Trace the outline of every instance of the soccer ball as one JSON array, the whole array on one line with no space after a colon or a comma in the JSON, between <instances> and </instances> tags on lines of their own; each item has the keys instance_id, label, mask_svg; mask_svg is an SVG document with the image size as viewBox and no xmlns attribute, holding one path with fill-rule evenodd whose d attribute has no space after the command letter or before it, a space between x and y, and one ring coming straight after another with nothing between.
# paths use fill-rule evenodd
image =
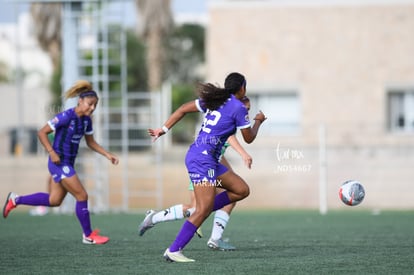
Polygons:
<instances>
[{"instance_id":1,"label":"soccer ball","mask_svg":"<svg viewBox=\"0 0 414 275\"><path fill-rule=\"evenodd\" d=\"M361 183L355 180L349 180L345 182L344 182L340 188L339 191L339 196L343 203L350 206L355 206L361 203L363 200L365 196L365 192L364 188Z\"/></svg>"}]
</instances>

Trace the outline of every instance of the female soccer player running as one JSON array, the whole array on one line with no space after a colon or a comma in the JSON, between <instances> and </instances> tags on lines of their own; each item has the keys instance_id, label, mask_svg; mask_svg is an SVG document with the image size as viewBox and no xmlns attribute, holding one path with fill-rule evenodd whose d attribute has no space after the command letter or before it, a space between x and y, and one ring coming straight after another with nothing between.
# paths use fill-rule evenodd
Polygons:
<instances>
[{"instance_id":1,"label":"female soccer player running","mask_svg":"<svg viewBox=\"0 0 414 275\"><path fill-rule=\"evenodd\" d=\"M266 118L261 111L254 117L255 123L251 128L247 110L241 101L237 99L235 95L240 99L246 95L246 81L243 75L236 73L232 73L225 78L225 90L209 83L205 84L200 84L199 89L200 98L182 105L170 116L161 128L148 130L154 141L159 137L164 134L188 113L202 111L205 115L202 127L197 137L188 150L185 161L189 176L194 186L194 192L196 200L196 211L184 223L175 240L165 252L164 256L168 261L183 262L190 262L195 261L184 256L181 251L193 237L197 229L212 212L229 204L243 199L249 195L249 188L246 182L239 176L218 162L222 147L228 138L240 129L245 143L252 143L257 135L260 126ZM226 191L216 195L215 187L223 187Z\"/></svg>"},{"instance_id":2,"label":"female soccer player running","mask_svg":"<svg viewBox=\"0 0 414 275\"><path fill-rule=\"evenodd\" d=\"M115 165L119 162L118 157L108 152L94 140L91 116L97 106L98 100L97 94L93 89L91 84L86 81L80 80L66 92L66 98L70 98L79 97L77 106L60 113L56 115L53 119L49 120L45 126L38 131L38 138L46 150L49 154L48 168L54 182L51 186L50 193L36 193L23 196L19 196L13 192L9 193L3 209L3 217L6 219L10 212L19 205L26 205L37 206L41 205L51 207L60 205L68 192L73 195L76 200L76 215L81 225L83 232L82 242L86 244L104 244L109 241L108 237L99 235L99 231L91 229L90 215L88 208L88 195L85 189L81 183L74 169L74 165L81 139L85 136L86 144L94 151L103 155ZM52 146L48 138L48 134L55 130L55 138Z\"/></svg>"},{"instance_id":3,"label":"female soccer player running","mask_svg":"<svg viewBox=\"0 0 414 275\"><path fill-rule=\"evenodd\" d=\"M153 210L148 210L146 216L139 226L139 235L141 236L148 230L152 228L158 223L183 219L187 218L193 214L195 210L196 204L194 193L194 187L192 182L190 181L189 187L190 195L190 204L178 204L157 212ZM233 202L220 209L215 211L211 235L207 243L208 247L214 250L228 251L237 249L232 245L222 239L222 236L229 220L232 211L237 202ZM227 160L224 155L228 147L232 147L235 151L239 153L243 160L246 166L250 169L252 164L252 157L246 152L237 139L235 135L231 135L222 148L219 161L230 170L233 170L230 164ZM240 99L244 104L248 111L250 110L250 101L248 97L245 96ZM201 238L202 236L201 227L195 233ZM216 194L223 192L222 188L216 188Z\"/></svg>"}]
</instances>

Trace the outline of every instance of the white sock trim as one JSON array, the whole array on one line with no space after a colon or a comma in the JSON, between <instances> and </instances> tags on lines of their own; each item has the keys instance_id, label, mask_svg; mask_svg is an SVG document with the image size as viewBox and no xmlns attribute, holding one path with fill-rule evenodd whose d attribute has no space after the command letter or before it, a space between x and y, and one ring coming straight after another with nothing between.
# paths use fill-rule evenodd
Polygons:
<instances>
[{"instance_id":1,"label":"white sock trim","mask_svg":"<svg viewBox=\"0 0 414 275\"><path fill-rule=\"evenodd\" d=\"M213 226L211 236L212 239L216 240L221 239L226 226L228 222L230 217L228 213L222 210L217 210L215 213L214 219L213 222Z\"/></svg>"},{"instance_id":2,"label":"white sock trim","mask_svg":"<svg viewBox=\"0 0 414 275\"><path fill-rule=\"evenodd\" d=\"M184 218L183 211L183 205L179 204L158 212L152 217L152 222L155 224L161 222L171 221L176 220L182 219Z\"/></svg>"}]
</instances>

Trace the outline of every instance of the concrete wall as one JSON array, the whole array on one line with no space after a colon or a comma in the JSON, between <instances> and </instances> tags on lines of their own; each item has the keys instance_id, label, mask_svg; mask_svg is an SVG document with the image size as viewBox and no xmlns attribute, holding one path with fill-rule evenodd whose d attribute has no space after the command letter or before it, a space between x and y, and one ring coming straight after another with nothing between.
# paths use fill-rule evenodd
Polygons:
<instances>
[{"instance_id":1,"label":"concrete wall","mask_svg":"<svg viewBox=\"0 0 414 275\"><path fill-rule=\"evenodd\" d=\"M414 1L276 1L217 1L209 4L209 22L207 32L207 80L222 85L224 76L233 71L239 71L247 75L248 91L257 93L282 90L286 87L297 91L301 107L300 132L296 135L276 135L260 136L253 145L247 147L255 157L255 169L248 173L241 171L256 189L259 200L250 204L257 206L282 207L318 207L318 183L321 179L319 148L320 137L318 130L322 124L325 128L324 140L326 147L326 180L328 188L328 207L343 207L337 198L337 188L346 179L359 179L367 189L366 201L360 207L379 208L412 208L414 204L409 194L414 174L414 158L412 154L414 146L413 133L400 134L390 133L387 127L387 89L394 87L414 87L414 59L410 57L414 49ZM305 158L297 159L291 157L280 162L275 155L279 145L286 151L301 151ZM274 169L282 164L290 166L289 171L275 173ZM297 171L304 164L310 164L312 168L309 172Z\"/></svg>"},{"instance_id":2,"label":"concrete wall","mask_svg":"<svg viewBox=\"0 0 414 275\"><path fill-rule=\"evenodd\" d=\"M55 113L50 106L50 100L51 96L49 91L43 87L23 87L20 91L20 96L16 85L8 84L4 85L0 85L0 93L2 100L0 100L0 117L2 118L0 121L0 158L8 157L10 153L11 140L10 133L12 129L24 128L26 130L24 133L23 148L27 153L29 146L30 138L28 130L30 129L34 131L45 125L48 119L52 117Z\"/></svg>"},{"instance_id":3,"label":"concrete wall","mask_svg":"<svg viewBox=\"0 0 414 275\"><path fill-rule=\"evenodd\" d=\"M350 135L353 142L360 144L398 144L407 140L399 137L389 137L386 131L386 91L388 87L414 85L414 59L409 58L414 49L414 17L414 1L403 1L409 4L400 4L402 1L368 1L372 4L362 5L344 1L223 1L210 5L207 46L208 81L221 84L225 75L232 71L241 71L247 76L248 90L257 92L273 90L289 86L298 91L301 103L303 139L308 141L312 136L306 132L307 128L323 123L330 129L331 141L336 144L348 144ZM368 131L359 131L358 135L353 134L361 125ZM300 3L295 5L281 4L286 2ZM321 2L330 4L316 4Z\"/></svg>"}]
</instances>

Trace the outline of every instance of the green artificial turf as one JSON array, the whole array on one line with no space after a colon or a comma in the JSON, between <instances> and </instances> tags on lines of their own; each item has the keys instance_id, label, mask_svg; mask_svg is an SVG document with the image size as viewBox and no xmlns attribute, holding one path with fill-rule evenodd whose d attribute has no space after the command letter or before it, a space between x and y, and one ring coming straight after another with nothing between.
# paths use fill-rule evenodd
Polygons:
<instances>
[{"instance_id":1,"label":"green artificial turf","mask_svg":"<svg viewBox=\"0 0 414 275\"><path fill-rule=\"evenodd\" d=\"M109 244L96 246L82 244L80 226L75 215L60 215L50 214L40 217L29 216L26 212L13 211L8 218L0 220L0 274L207 274L414 274L414 213L410 211L387 211L377 214L352 208L342 211L332 211L323 216L315 211L235 211L232 215L224 235L238 250L225 252L209 250L206 245L211 229L212 220L211 216L202 226L204 238L194 237L184 250L183 254L197 261L193 263L167 263L161 255L174 239L183 221L170 222L157 225L140 237L137 232L137 227L145 214L97 214L91 216L93 226L101 229L101 234L111 237Z\"/></svg>"}]
</instances>

